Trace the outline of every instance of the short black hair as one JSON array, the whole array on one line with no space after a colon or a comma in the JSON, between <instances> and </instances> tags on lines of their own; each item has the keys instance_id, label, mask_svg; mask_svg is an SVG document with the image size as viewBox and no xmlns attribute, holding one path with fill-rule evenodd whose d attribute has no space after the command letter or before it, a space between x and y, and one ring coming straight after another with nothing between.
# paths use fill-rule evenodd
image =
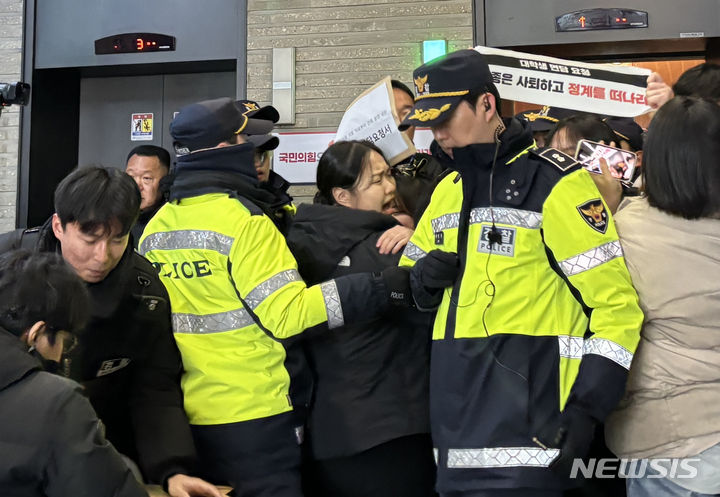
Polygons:
<instances>
[{"instance_id":1,"label":"short black hair","mask_svg":"<svg viewBox=\"0 0 720 497\"><path fill-rule=\"evenodd\" d=\"M467 94L463 96L462 100L467 101L474 110L481 95L488 93L493 95L495 99L496 105L496 112L500 118L502 117L501 113L501 109L502 101L500 97L496 87L493 85L480 88L472 89Z\"/></svg>"},{"instance_id":2,"label":"short black hair","mask_svg":"<svg viewBox=\"0 0 720 497\"><path fill-rule=\"evenodd\" d=\"M69 223L77 222L81 231L85 233L93 233L98 227L102 227L105 233L111 233L114 222L118 222L121 228L120 235L126 235L139 217L141 197L137 184L128 174L115 168L88 167L77 169L64 178L55 190L54 201L55 210L64 228Z\"/></svg>"},{"instance_id":3,"label":"short black hair","mask_svg":"<svg viewBox=\"0 0 720 497\"><path fill-rule=\"evenodd\" d=\"M693 96L711 99L717 102L720 98L720 65L709 63L704 63L691 68L684 72L673 86L673 91L676 96Z\"/></svg>"},{"instance_id":4,"label":"short black hair","mask_svg":"<svg viewBox=\"0 0 720 497\"><path fill-rule=\"evenodd\" d=\"M318 163L316 176L317 192L314 199L314 203L319 204L333 205L337 204L332 192L335 187L351 190L355 188L369 160L370 153L374 151L384 158L383 152L373 143L365 141L339 141L330 146L322 155Z\"/></svg>"},{"instance_id":5,"label":"short black hair","mask_svg":"<svg viewBox=\"0 0 720 497\"><path fill-rule=\"evenodd\" d=\"M136 155L144 157L154 157L158 158L161 164L169 171L170 169L171 160L169 152L162 147L154 145L139 145L132 149L129 153L126 159L126 164L133 155Z\"/></svg>"},{"instance_id":6,"label":"short black hair","mask_svg":"<svg viewBox=\"0 0 720 497\"><path fill-rule=\"evenodd\" d=\"M77 333L81 331L87 321L90 306L88 292L84 283L71 267L64 261L61 255L53 252L32 252L22 249L3 254L0 258L0 325L7 331L19 337L38 321L45 321L50 343L54 344L55 334L61 330Z\"/></svg>"},{"instance_id":7,"label":"short black hair","mask_svg":"<svg viewBox=\"0 0 720 497\"><path fill-rule=\"evenodd\" d=\"M564 129L570 142L576 143L583 139L598 142L602 141L608 145L613 141L618 147L621 139L608 124L596 115L584 113L580 113L561 119L551 130L546 138L546 144L549 144L557 133Z\"/></svg>"},{"instance_id":8,"label":"short black hair","mask_svg":"<svg viewBox=\"0 0 720 497\"><path fill-rule=\"evenodd\" d=\"M392 79L391 82L391 87L402 91L409 95L412 100L414 101L415 100L415 96L410 88L400 81L398 80Z\"/></svg>"},{"instance_id":9,"label":"short black hair","mask_svg":"<svg viewBox=\"0 0 720 497\"><path fill-rule=\"evenodd\" d=\"M715 101L702 99L697 97L677 96L665 104L657 111L650 124L644 149L642 173L645 193L649 204L667 213L690 219L719 216L720 212L720 166L717 161L720 156L720 108Z\"/></svg>"}]
</instances>

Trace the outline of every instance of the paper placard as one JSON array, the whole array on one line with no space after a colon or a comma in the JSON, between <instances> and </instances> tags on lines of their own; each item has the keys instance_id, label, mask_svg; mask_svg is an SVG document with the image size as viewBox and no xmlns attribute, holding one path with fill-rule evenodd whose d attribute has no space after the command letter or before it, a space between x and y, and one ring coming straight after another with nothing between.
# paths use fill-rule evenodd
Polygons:
<instances>
[{"instance_id":1,"label":"paper placard","mask_svg":"<svg viewBox=\"0 0 720 497\"><path fill-rule=\"evenodd\" d=\"M390 77L388 76L364 92L352 102L345 112L337 131L335 141L356 140L372 142L382 150L389 164L394 165L415 153L415 148L411 140L403 133L398 130L399 121L395 107Z\"/></svg>"}]
</instances>

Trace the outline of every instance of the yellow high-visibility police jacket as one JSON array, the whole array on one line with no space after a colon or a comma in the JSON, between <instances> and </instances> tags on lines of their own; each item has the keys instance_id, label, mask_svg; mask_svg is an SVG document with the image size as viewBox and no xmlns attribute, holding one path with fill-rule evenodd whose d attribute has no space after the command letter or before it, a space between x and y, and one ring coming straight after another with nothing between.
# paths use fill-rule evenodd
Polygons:
<instances>
[{"instance_id":1,"label":"yellow high-visibility police jacket","mask_svg":"<svg viewBox=\"0 0 720 497\"><path fill-rule=\"evenodd\" d=\"M558 416L567 403L572 403L601 421L620 399L639 335L643 316L625 264L612 218L591 177L572 158L554 150L535 151L531 134L517 120L511 120L501 139L491 185L492 162L496 144L482 144L454 150L454 170L440 182L403 255L400 266L412 266L433 249L459 253L462 271L453 288L444 289L434 324L431 375L431 425L438 458L438 489L443 492L473 489L534 488L562 488L567 485L546 469L558 454L557 448L545 450L531 441L541 427ZM496 228L496 244L490 241L493 223Z\"/></svg>"},{"instance_id":2,"label":"yellow high-visibility police jacket","mask_svg":"<svg viewBox=\"0 0 720 497\"><path fill-rule=\"evenodd\" d=\"M232 184L251 193L252 189L243 185L243 160L252 159L252 146L238 146L199 152L179 158L174 188L185 187L185 194L165 204L149 222L139 242L139 251L153 263L169 293L174 335L183 360L184 373L181 381L186 411L191 425L209 425L231 423L267 417L292 410L289 394L290 377L284 365L286 351L281 341L314 326L326 323L330 329L342 326L346 317L352 318L352 305L341 306L346 294L374 294L369 274L351 275L359 285L348 284L344 279L333 280L308 288L297 271L297 265L282 235L268 216L254 203L232 191ZM364 305L383 307L370 297L361 303L356 314L368 312ZM224 174L218 164L223 165L230 174ZM194 183L199 183L198 192L193 193Z\"/></svg>"}]
</instances>

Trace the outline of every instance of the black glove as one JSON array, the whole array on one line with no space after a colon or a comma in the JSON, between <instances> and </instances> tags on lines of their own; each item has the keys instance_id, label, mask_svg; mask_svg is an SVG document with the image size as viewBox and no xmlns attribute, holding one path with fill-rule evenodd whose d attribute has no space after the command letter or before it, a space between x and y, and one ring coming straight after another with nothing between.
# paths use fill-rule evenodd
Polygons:
<instances>
[{"instance_id":1,"label":"black glove","mask_svg":"<svg viewBox=\"0 0 720 497\"><path fill-rule=\"evenodd\" d=\"M594 436L596 419L580 409L571 406L567 406L558 417L547 424L534 439L535 443L544 448L560 448L560 455L551 463L550 468L557 474L566 478L570 475L574 459L580 459L586 457Z\"/></svg>"},{"instance_id":2,"label":"black glove","mask_svg":"<svg viewBox=\"0 0 720 497\"><path fill-rule=\"evenodd\" d=\"M391 266L382 271L381 276L387 290L388 301L392 304L401 306L412 307L413 303L409 279L410 272L408 268L402 267Z\"/></svg>"},{"instance_id":3,"label":"black glove","mask_svg":"<svg viewBox=\"0 0 720 497\"><path fill-rule=\"evenodd\" d=\"M430 291L442 289L453 286L459 274L460 268L459 259L456 253L452 252L445 252L437 249L429 252L425 257L418 261L412 269L413 275L417 277L417 281L425 288Z\"/></svg>"}]
</instances>

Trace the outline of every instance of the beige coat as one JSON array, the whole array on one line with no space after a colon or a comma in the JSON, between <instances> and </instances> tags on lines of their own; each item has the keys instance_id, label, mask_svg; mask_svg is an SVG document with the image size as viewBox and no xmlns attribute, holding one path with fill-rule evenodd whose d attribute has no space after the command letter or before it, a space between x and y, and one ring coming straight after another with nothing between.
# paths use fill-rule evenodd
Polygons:
<instances>
[{"instance_id":1,"label":"beige coat","mask_svg":"<svg viewBox=\"0 0 720 497\"><path fill-rule=\"evenodd\" d=\"M606 421L607 446L620 457L644 458L653 457L691 457L720 442L720 220L706 219L692 221L669 215L649 206L645 199L636 198L626 202L616 214L615 219L629 271L639 296L645 319L640 342L631 366L626 393L618 408Z\"/></svg>"}]
</instances>

